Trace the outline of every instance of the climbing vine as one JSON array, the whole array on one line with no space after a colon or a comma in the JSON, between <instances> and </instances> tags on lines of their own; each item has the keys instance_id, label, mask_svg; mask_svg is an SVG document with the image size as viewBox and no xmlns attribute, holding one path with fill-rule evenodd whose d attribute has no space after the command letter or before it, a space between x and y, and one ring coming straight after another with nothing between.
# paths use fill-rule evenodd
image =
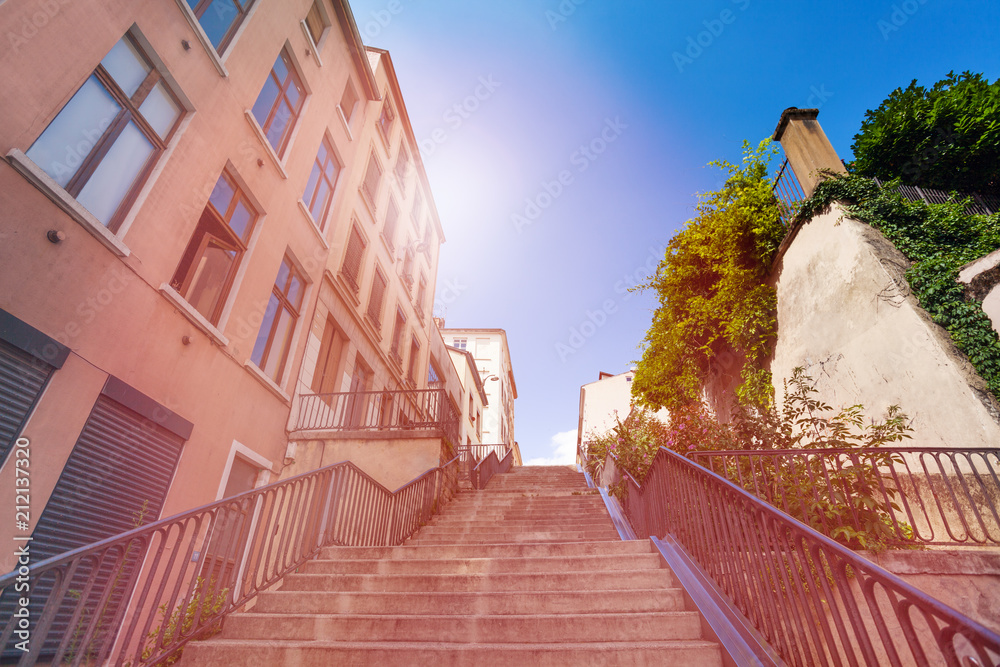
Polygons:
<instances>
[{"instance_id":1,"label":"climbing vine","mask_svg":"<svg viewBox=\"0 0 1000 667\"><path fill-rule=\"evenodd\" d=\"M768 405L772 397L771 377L763 367L776 334L776 297L774 288L766 283L766 272L786 231L781 219L781 208L772 191L773 181L768 175L770 160L777 151L767 139L755 148L745 141L743 163L736 165L723 161L710 163L729 172L723 189L702 196L696 215L670 242L654 276L642 288L655 288L660 302L645 339L643 354L633 382L633 394L643 406L675 408L697 399L712 369L713 361L725 354L727 359L744 358L737 395L748 405Z\"/></svg>"},{"instance_id":2,"label":"climbing vine","mask_svg":"<svg viewBox=\"0 0 1000 667\"><path fill-rule=\"evenodd\" d=\"M811 198L803 203L796 219L808 220L835 201L845 202L847 214L872 226L885 235L913 264L906 273L906 277L921 306L930 314L935 322L947 330L958 348L966 354L973 366L986 382L994 396L1000 398L1000 340L980 302L967 296L957 278L961 267L1000 248L1000 213L991 216L966 214L964 201L953 201L941 204L905 201L894 189L895 182L883 189L861 176L845 176L827 180L820 184Z\"/></svg>"}]
</instances>

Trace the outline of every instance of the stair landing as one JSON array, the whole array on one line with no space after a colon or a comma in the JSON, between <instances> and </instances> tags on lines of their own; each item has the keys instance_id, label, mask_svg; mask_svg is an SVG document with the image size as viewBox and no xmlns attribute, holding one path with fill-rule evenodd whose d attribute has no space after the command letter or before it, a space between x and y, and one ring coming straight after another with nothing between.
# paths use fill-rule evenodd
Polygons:
<instances>
[{"instance_id":1,"label":"stair landing","mask_svg":"<svg viewBox=\"0 0 1000 667\"><path fill-rule=\"evenodd\" d=\"M332 547L283 580L280 590L262 593L253 610L229 617L221 634L209 641L193 643L184 652L182 666L279 665L301 666L354 665L420 666L481 665L513 666L558 665L722 665L719 645L703 638L700 614L686 608L684 592L648 541L620 541L599 495L586 487L582 474L569 467L519 467L493 478L484 491L464 491L401 547Z\"/></svg>"}]
</instances>

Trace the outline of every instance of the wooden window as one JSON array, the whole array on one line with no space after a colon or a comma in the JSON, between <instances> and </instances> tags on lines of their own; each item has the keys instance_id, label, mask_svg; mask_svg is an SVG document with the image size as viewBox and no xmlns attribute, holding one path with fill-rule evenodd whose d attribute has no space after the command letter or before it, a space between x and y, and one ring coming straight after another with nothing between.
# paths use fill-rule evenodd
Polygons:
<instances>
[{"instance_id":1,"label":"wooden window","mask_svg":"<svg viewBox=\"0 0 1000 667\"><path fill-rule=\"evenodd\" d=\"M278 383L283 373L294 330L300 311L305 283L303 278L287 255L282 261L250 359L267 375Z\"/></svg>"},{"instance_id":2,"label":"wooden window","mask_svg":"<svg viewBox=\"0 0 1000 667\"><path fill-rule=\"evenodd\" d=\"M411 211L411 216L414 226L414 228L417 232L418 236L422 233L422 229L424 208L424 201L422 191L419 186L415 189L413 205Z\"/></svg>"},{"instance_id":3,"label":"wooden window","mask_svg":"<svg viewBox=\"0 0 1000 667\"><path fill-rule=\"evenodd\" d=\"M399 214L399 210L394 200L390 199L383 228L382 234L392 252L395 248L394 242Z\"/></svg>"},{"instance_id":4,"label":"wooden window","mask_svg":"<svg viewBox=\"0 0 1000 667\"><path fill-rule=\"evenodd\" d=\"M355 224L352 228L342 266L341 273L355 292L359 290L359 281L364 251L366 246L366 242Z\"/></svg>"},{"instance_id":5,"label":"wooden window","mask_svg":"<svg viewBox=\"0 0 1000 667\"><path fill-rule=\"evenodd\" d=\"M395 322L393 333L390 346L390 353L392 358L397 364L401 365L402 361L400 350L401 343L406 320L401 308L397 307Z\"/></svg>"},{"instance_id":6,"label":"wooden window","mask_svg":"<svg viewBox=\"0 0 1000 667\"><path fill-rule=\"evenodd\" d=\"M400 187L403 192L405 198L405 180L410 169L410 155L405 143L401 143L398 154L397 161L395 167L395 175L399 182Z\"/></svg>"},{"instance_id":7,"label":"wooden window","mask_svg":"<svg viewBox=\"0 0 1000 667\"><path fill-rule=\"evenodd\" d=\"M237 270L252 233L258 214L234 180L227 172L223 172L210 195L209 201L183 254L171 284L189 303L212 323L217 324Z\"/></svg>"},{"instance_id":8,"label":"wooden window","mask_svg":"<svg viewBox=\"0 0 1000 667\"><path fill-rule=\"evenodd\" d=\"M261 90L252 110L254 116L275 152L280 156L286 147L292 130L305 98L305 90L287 52L283 49L276 60Z\"/></svg>"},{"instance_id":9,"label":"wooden window","mask_svg":"<svg viewBox=\"0 0 1000 667\"><path fill-rule=\"evenodd\" d=\"M104 58L96 69L27 151L26 155L111 231L116 231L179 123L183 109L161 74L131 35L126 34Z\"/></svg>"},{"instance_id":10,"label":"wooden window","mask_svg":"<svg viewBox=\"0 0 1000 667\"><path fill-rule=\"evenodd\" d=\"M454 338L452 346L457 349L466 350L467 348L467 338Z\"/></svg>"},{"instance_id":11,"label":"wooden window","mask_svg":"<svg viewBox=\"0 0 1000 667\"><path fill-rule=\"evenodd\" d=\"M387 281L380 269L376 268L368 304L367 315L377 329L380 329L384 298L387 285Z\"/></svg>"},{"instance_id":12,"label":"wooden window","mask_svg":"<svg viewBox=\"0 0 1000 667\"><path fill-rule=\"evenodd\" d=\"M342 114L347 125L349 126L352 120L354 111L359 100L358 96L351 82L348 80L343 93L339 106Z\"/></svg>"},{"instance_id":13,"label":"wooden window","mask_svg":"<svg viewBox=\"0 0 1000 667\"><path fill-rule=\"evenodd\" d=\"M315 47L319 44L326 27L329 25L320 5L320 0L314 0L306 16L305 21L306 27Z\"/></svg>"},{"instance_id":14,"label":"wooden window","mask_svg":"<svg viewBox=\"0 0 1000 667\"><path fill-rule=\"evenodd\" d=\"M202 28L217 51L222 53L231 41L241 23L246 17L252 5L255 0L187 0L188 4L199 21Z\"/></svg>"},{"instance_id":15,"label":"wooden window","mask_svg":"<svg viewBox=\"0 0 1000 667\"><path fill-rule=\"evenodd\" d=\"M373 151L372 152L361 188L363 196L365 197L372 211L376 211L376 204L382 173L382 169Z\"/></svg>"},{"instance_id":16,"label":"wooden window","mask_svg":"<svg viewBox=\"0 0 1000 667\"><path fill-rule=\"evenodd\" d=\"M392 128L396 115L390 98L386 95L377 125L384 141L388 143L390 139Z\"/></svg>"},{"instance_id":17,"label":"wooden window","mask_svg":"<svg viewBox=\"0 0 1000 667\"><path fill-rule=\"evenodd\" d=\"M304 201L314 221L321 229L325 229L325 222L332 200L335 186L341 169L328 138L324 136L307 183L304 195Z\"/></svg>"},{"instance_id":18,"label":"wooden window","mask_svg":"<svg viewBox=\"0 0 1000 667\"><path fill-rule=\"evenodd\" d=\"M315 394L328 394L338 392L339 386L341 359L347 339L334 322L332 318L328 317L325 326L323 336L315 370L310 387Z\"/></svg>"},{"instance_id":19,"label":"wooden window","mask_svg":"<svg viewBox=\"0 0 1000 667\"><path fill-rule=\"evenodd\" d=\"M420 346L416 337L411 337L410 355L409 355L407 376L409 383L413 386L415 386L416 380L416 375L419 357L419 352Z\"/></svg>"},{"instance_id":20,"label":"wooden window","mask_svg":"<svg viewBox=\"0 0 1000 667\"><path fill-rule=\"evenodd\" d=\"M425 317L424 310L424 303L426 296L427 282L422 274L419 279L419 285L416 299L415 308L418 318L422 323Z\"/></svg>"}]
</instances>

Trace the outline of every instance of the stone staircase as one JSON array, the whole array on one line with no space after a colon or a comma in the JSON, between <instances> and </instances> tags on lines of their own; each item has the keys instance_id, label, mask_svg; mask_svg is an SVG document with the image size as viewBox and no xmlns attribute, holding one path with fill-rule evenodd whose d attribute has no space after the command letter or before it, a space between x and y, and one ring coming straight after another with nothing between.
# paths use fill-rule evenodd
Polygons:
<instances>
[{"instance_id":1,"label":"stone staircase","mask_svg":"<svg viewBox=\"0 0 1000 667\"><path fill-rule=\"evenodd\" d=\"M263 593L253 610L229 617L221 634L209 641L192 643L183 654L182 666L286 665L305 666L350 665L427 666L472 665L722 665L719 645L703 639L700 614L685 609L685 594L648 541L620 541L599 495L587 488L581 474L568 467L521 467L493 478L483 492L461 491L445 509L401 547L331 547L283 581L280 590Z\"/></svg>"}]
</instances>

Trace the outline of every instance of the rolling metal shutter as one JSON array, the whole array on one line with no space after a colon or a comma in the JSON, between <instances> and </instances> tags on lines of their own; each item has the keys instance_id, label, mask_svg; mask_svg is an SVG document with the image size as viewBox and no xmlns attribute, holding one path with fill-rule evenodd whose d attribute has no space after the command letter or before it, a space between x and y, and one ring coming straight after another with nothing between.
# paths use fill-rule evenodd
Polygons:
<instances>
[{"instance_id":1,"label":"rolling metal shutter","mask_svg":"<svg viewBox=\"0 0 1000 667\"><path fill-rule=\"evenodd\" d=\"M31 546L34 563L127 531L158 519L184 443L185 438L143 416L109 397L106 392L98 398L34 531ZM103 612L104 618L112 619L130 592L117 582L127 582L144 554L134 550L121 564L106 560L99 567L94 589L101 590L110 582L115 582L115 591ZM72 610L64 606L57 614L42 654L51 657L68 627ZM69 588L78 591L84 589L90 568L82 567ZM41 580L34 589L33 599L45 600L52 585L51 581ZM88 647L76 647L76 651L94 652L110 634L102 634ZM102 628L103 633L113 633L113 628Z\"/></svg>"},{"instance_id":2,"label":"rolling metal shutter","mask_svg":"<svg viewBox=\"0 0 1000 667\"><path fill-rule=\"evenodd\" d=\"M54 370L53 366L1 339L0 340L0 466L5 461L6 457L20 433L32 409Z\"/></svg>"}]
</instances>

